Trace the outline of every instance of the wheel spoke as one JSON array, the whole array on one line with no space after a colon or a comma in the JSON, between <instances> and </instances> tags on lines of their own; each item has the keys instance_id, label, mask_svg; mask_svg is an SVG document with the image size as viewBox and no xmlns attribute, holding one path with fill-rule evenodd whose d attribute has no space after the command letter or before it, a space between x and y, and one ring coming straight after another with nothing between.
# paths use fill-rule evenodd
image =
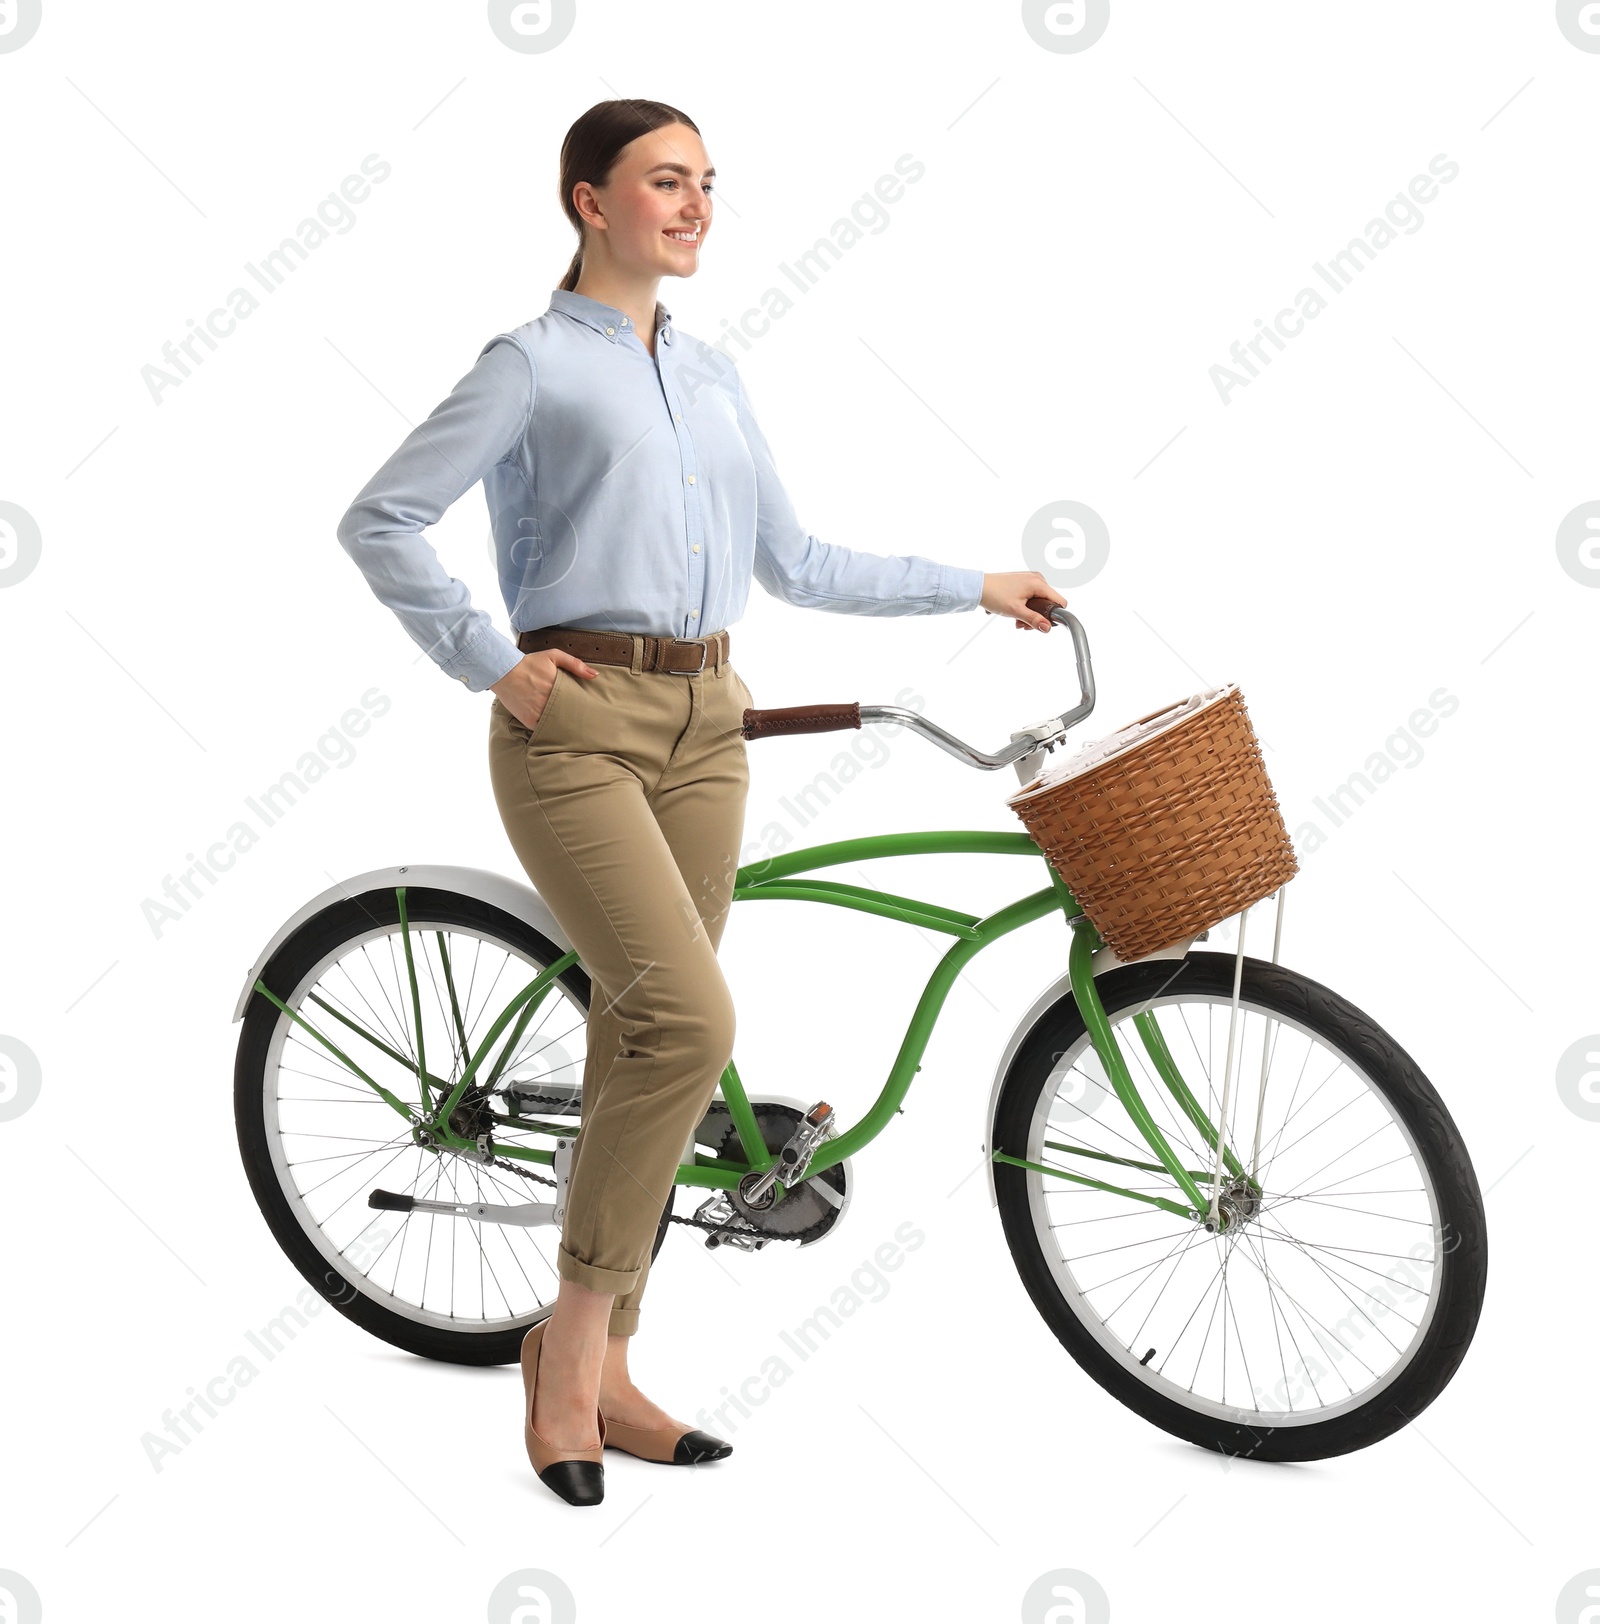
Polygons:
<instances>
[{"instance_id":1,"label":"wheel spoke","mask_svg":"<svg viewBox=\"0 0 1600 1624\"><path fill-rule=\"evenodd\" d=\"M1184 1254L1204 1237L1204 1231L1197 1228L1192 1228L1181 1236L1167 1256L1173 1257L1173 1268L1169 1273L1167 1281L1157 1293L1143 1320L1127 1343L1131 1350L1141 1338L1145 1326L1158 1307L1165 1292L1177 1272ZM1107 1323L1138 1290L1136 1286L1111 1313L1105 1317ZM1163 1258L1155 1267L1159 1268Z\"/></svg>"},{"instance_id":2,"label":"wheel spoke","mask_svg":"<svg viewBox=\"0 0 1600 1624\"><path fill-rule=\"evenodd\" d=\"M378 1190L457 1205L484 1203L516 1206L546 1198L551 1182L532 1182L511 1165L417 1143L413 1123L393 1117L393 1107L294 1020L280 1012L266 1048L261 1094L272 1172L294 1217L331 1270L394 1316L443 1334L471 1335L522 1326L547 1308L558 1287L559 1229L370 1206L368 1196ZM435 1106L443 1102L511 997L548 964L478 928L454 926L434 917L417 894L412 898L407 920L415 1001L398 916L366 909L359 931L303 972L298 986L282 994L295 1014L320 1015L330 1032L354 1031L366 1040L356 1057L371 1062L369 1076L422 1118L419 1052L430 1058ZM504 1030L483 1064L497 1067L498 1094L509 1076L560 1078L577 1107L572 1131L578 1130L586 1009L558 977L525 1023ZM472 1139L488 1130L490 1090L480 1080L459 1105L453 1128ZM550 1133L512 1122L493 1126L494 1156L519 1146L550 1147ZM379 1118L348 1110L354 1104L383 1106L397 1132L386 1138Z\"/></svg>"},{"instance_id":3,"label":"wheel spoke","mask_svg":"<svg viewBox=\"0 0 1600 1624\"><path fill-rule=\"evenodd\" d=\"M1333 1279L1346 1281L1374 1301L1385 1307L1385 1311L1393 1313L1414 1331L1419 1328L1416 1322L1409 1320L1395 1308L1388 1307L1382 1298L1325 1261L1313 1258ZM1308 1257L1312 1257L1313 1249L1303 1247L1297 1238L1263 1231L1259 1238L1264 1241L1274 1241L1294 1247ZM1361 1268L1383 1280L1389 1280L1391 1284L1401 1286L1390 1275L1361 1264L1353 1264L1352 1267ZM1404 1290L1425 1298L1427 1294L1414 1287L1400 1286Z\"/></svg>"},{"instance_id":4,"label":"wheel spoke","mask_svg":"<svg viewBox=\"0 0 1600 1624\"><path fill-rule=\"evenodd\" d=\"M1053 1173L1021 1168L1005 1188L1025 1191L1033 1234L1067 1311L1094 1330L1122 1368L1181 1408L1230 1419L1258 1415L1261 1427L1301 1426L1365 1403L1399 1375L1419 1345L1438 1296L1439 1272L1411 1243L1419 1228L1433 1233L1438 1219L1430 1174L1407 1127L1365 1069L1366 1047L1333 1043L1291 1005L1266 1006L1245 980L1234 1037L1236 1067L1249 1084L1233 1091L1226 1124L1217 1121L1231 1002L1231 961L1226 988L1186 991L1179 985L1105 1010L1142 1098L1185 1165L1207 1167L1202 1190L1210 1185L1217 1149L1196 1144L1195 1126L1151 1063L1131 1016L1148 1009L1187 1085L1225 1134L1225 1147L1260 1145L1258 1186L1225 1171L1218 1201L1226 1220L1216 1233L1128 1198L1172 1185L1067 1188ZM1017 1154L1065 1172L1075 1150L1144 1160L1150 1153L1105 1077L1087 1034L1079 1023L1039 1061L1031 1124ZM1093 1111L1065 1107L1064 1083L1081 1075ZM1118 1222L1140 1216L1165 1219L1149 1227Z\"/></svg>"},{"instance_id":5,"label":"wheel spoke","mask_svg":"<svg viewBox=\"0 0 1600 1624\"><path fill-rule=\"evenodd\" d=\"M1252 1262L1256 1262L1265 1280L1269 1303L1273 1314L1275 1332L1280 1315L1283 1328L1289 1335L1291 1343L1295 1349L1300 1368L1306 1371L1319 1407L1324 1403L1317 1388L1311 1366L1307 1360L1287 1316L1278 1305L1278 1294L1272 1280L1271 1272L1264 1253L1258 1261L1254 1250L1257 1237L1247 1236L1246 1241L1249 1248ZM1303 1311L1296 1302L1296 1311L1301 1315L1302 1323L1309 1326ZM1289 1377L1286 1367L1283 1372L1286 1394L1289 1386ZM1281 1341L1279 1345L1281 1357Z\"/></svg>"}]
</instances>

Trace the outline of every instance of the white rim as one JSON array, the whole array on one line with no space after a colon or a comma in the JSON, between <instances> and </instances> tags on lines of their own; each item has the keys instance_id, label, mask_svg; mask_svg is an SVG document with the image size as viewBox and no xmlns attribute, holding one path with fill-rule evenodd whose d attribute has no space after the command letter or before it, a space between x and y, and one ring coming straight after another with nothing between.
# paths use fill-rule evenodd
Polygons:
<instances>
[{"instance_id":1,"label":"white rim","mask_svg":"<svg viewBox=\"0 0 1600 1624\"><path fill-rule=\"evenodd\" d=\"M1367 1073L1306 1026L1241 997L1239 1081L1228 1138L1248 1171L1263 1040L1270 1026L1259 1214L1228 1235L1209 1235L1193 1221L1048 1174L1024 1170L1035 1234L1065 1304L1115 1361L1151 1391L1192 1412L1254 1428L1297 1427L1329 1421L1369 1403L1407 1370L1434 1319L1442 1280L1438 1194L1410 1132ZM1086 1032L1059 1058L1034 1110L1025 1158L1183 1201L1171 1179L1047 1148L1046 1139L1146 1160L1156 1159L1115 1097ZM1230 997L1179 993L1109 1014L1141 1095L1189 1170L1210 1172L1212 1154L1152 1068L1131 1016L1148 1007L1156 1017L1181 1073L1213 1120L1218 1108ZM1313 1144L1321 1122L1341 1131ZM1207 1077L1215 1086L1209 1101L1200 1090ZM1180 1274L1185 1287L1163 1302Z\"/></svg>"},{"instance_id":2,"label":"white rim","mask_svg":"<svg viewBox=\"0 0 1600 1624\"><path fill-rule=\"evenodd\" d=\"M435 1155L412 1144L405 1121L280 1011L265 1058L262 1104L268 1147L278 1184L302 1230L335 1275L370 1301L417 1324L460 1333L490 1334L526 1324L548 1309L559 1286L554 1260L560 1230L471 1223L464 1219L370 1209L366 1192L380 1187L432 1199L515 1203L552 1198L554 1187L525 1181L499 1168L482 1168L446 1151ZM322 1011L303 1007L313 988L385 1037L399 1052L409 1052L409 991L398 925L385 925L351 936L310 968L285 1002L400 1098L416 1101L415 1078ZM544 967L525 952L491 935L432 919L408 921L420 981L429 1073L441 1075L440 1058L451 1054L453 1013L424 975L437 931L445 933L454 967L462 972L457 990L469 1046L476 1046L493 1018L524 981L509 973L514 962L531 977ZM560 1075L582 1082L586 1011L559 980L525 1033L506 1074L537 1072L541 1061L526 1058L562 1043ZM353 961L387 938L383 971L364 972ZM550 1136L526 1134L500 1141L550 1146ZM372 1149L335 1150L349 1142ZM483 965L483 948L498 961ZM474 943L473 964L463 962ZM531 1169L551 1177L542 1163Z\"/></svg>"}]
</instances>

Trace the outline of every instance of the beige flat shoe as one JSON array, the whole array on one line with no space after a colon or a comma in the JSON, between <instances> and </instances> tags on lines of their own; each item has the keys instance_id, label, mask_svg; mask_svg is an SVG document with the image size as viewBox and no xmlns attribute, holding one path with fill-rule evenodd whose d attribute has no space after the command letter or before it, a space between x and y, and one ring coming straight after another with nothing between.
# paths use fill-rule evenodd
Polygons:
<instances>
[{"instance_id":1,"label":"beige flat shoe","mask_svg":"<svg viewBox=\"0 0 1600 1624\"><path fill-rule=\"evenodd\" d=\"M604 1493L603 1450L607 1440L606 1421L597 1408L597 1422L601 1444L591 1449L571 1451L559 1450L538 1434L533 1425L533 1401L543 1334L549 1318L531 1328L523 1340L520 1357L525 1393L524 1422L525 1445L529 1459L541 1481L572 1505L593 1505L602 1502Z\"/></svg>"},{"instance_id":2,"label":"beige flat shoe","mask_svg":"<svg viewBox=\"0 0 1600 1624\"><path fill-rule=\"evenodd\" d=\"M693 1465L726 1457L732 1450L732 1445L702 1430L671 1427L656 1429L637 1428L612 1420L607 1420L603 1443L646 1460L675 1465Z\"/></svg>"}]
</instances>

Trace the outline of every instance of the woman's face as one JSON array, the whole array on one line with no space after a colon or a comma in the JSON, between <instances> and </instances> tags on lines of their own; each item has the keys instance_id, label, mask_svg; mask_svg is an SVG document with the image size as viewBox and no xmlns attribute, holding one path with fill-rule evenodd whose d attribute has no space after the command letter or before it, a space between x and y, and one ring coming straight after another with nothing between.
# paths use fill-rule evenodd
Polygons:
<instances>
[{"instance_id":1,"label":"woman's face","mask_svg":"<svg viewBox=\"0 0 1600 1624\"><path fill-rule=\"evenodd\" d=\"M713 169L700 137L685 125L674 123L640 136L623 148L605 185L595 188L584 182L575 188L574 201L590 229L603 237L604 247L617 269L648 277L694 275L711 218Z\"/></svg>"}]
</instances>

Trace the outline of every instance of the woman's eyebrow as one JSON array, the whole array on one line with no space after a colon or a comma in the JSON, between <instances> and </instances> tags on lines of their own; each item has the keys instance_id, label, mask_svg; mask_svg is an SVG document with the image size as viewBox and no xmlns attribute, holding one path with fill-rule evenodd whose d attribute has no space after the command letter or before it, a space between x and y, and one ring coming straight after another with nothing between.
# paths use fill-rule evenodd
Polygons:
<instances>
[{"instance_id":1,"label":"woman's eyebrow","mask_svg":"<svg viewBox=\"0 0 1600 1624\"><path fill-rule=\"evenodd\" d=\"M663 162L651 167L647 174L652 173L660 169L667 169L686 177L690 176L692 172L686 165L672 162ZM715 176L716 172L714 167L709 167L703 173L703 178Z\"/></svg>"}]
</instances>

